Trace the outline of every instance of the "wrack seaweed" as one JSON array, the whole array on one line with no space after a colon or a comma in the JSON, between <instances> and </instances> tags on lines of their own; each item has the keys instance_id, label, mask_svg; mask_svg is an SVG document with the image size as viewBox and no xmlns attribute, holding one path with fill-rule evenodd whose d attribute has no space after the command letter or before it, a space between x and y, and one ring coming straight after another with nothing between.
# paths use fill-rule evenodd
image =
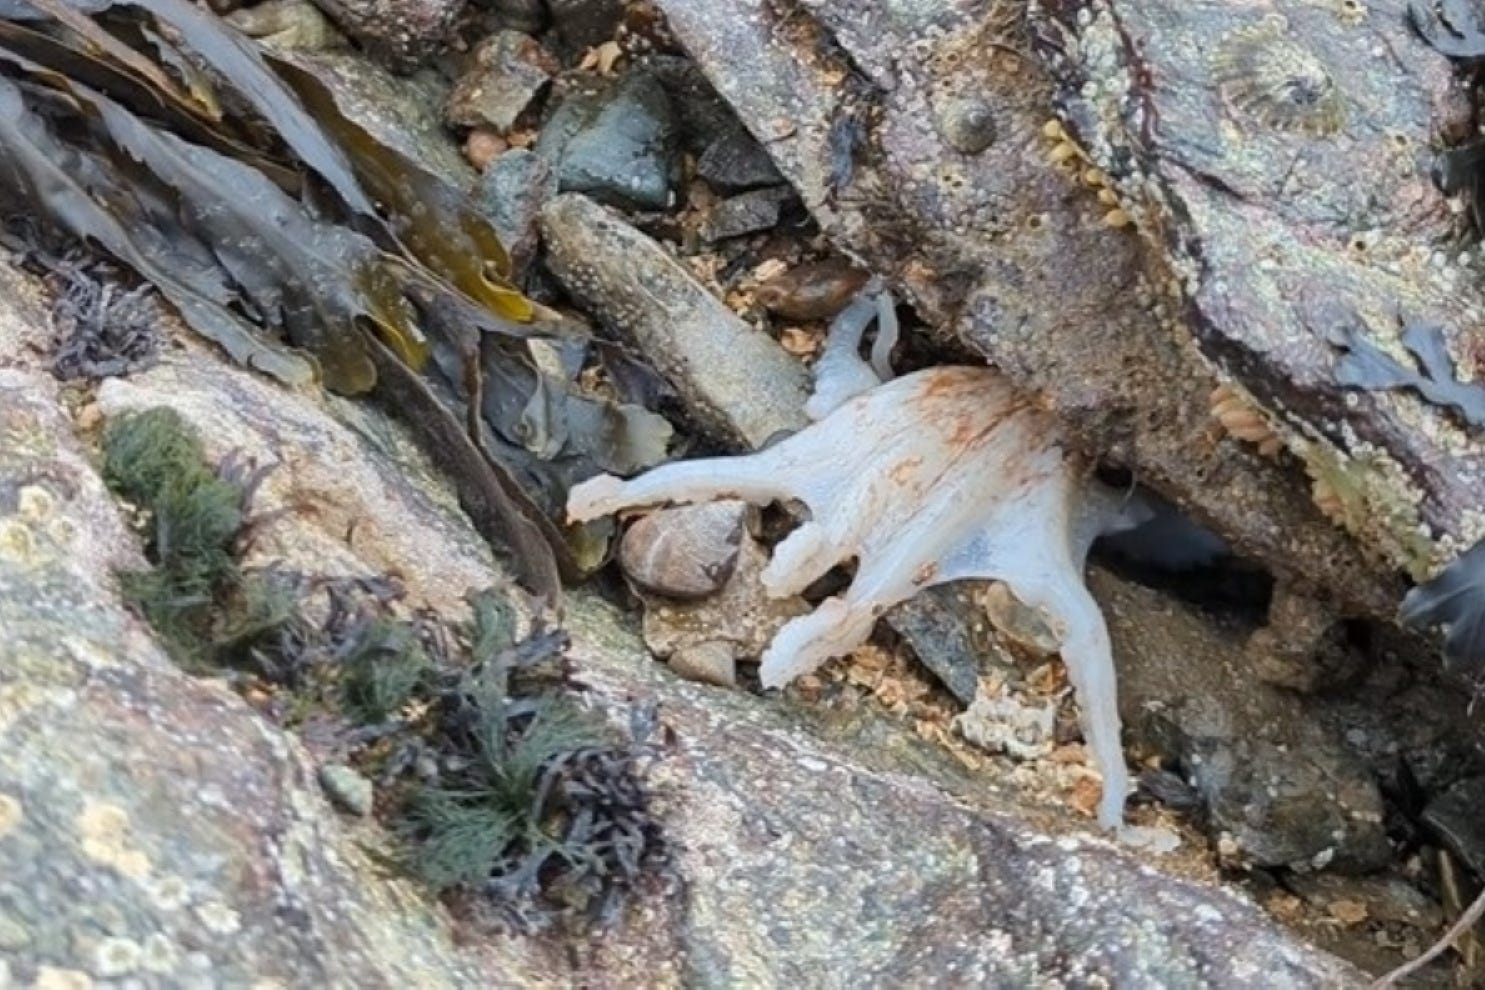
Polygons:
<instances>
[{"instance_id":1,"label":"wrack seaweed","mask_svg":"<svg viewBox=\"0 0 1485 990\"><path fill-rule=\"evenodd\" d=\"M586 330L542 312L511 283L509 261L492 225L466 196L377 139L342 112L334 91L312 71L270 57L207 10L183 0L110 0L82 5L66 0L29 0L35 16L0 20L0 204L105 252L155 290L192 330L220 346L232 359L295 388L323 386L346 395L372 395L402 413L436 464L452 476L461 502L529 591L559 604L562 578L578 580L602 560L606 546L578 560L604 534L564 532L556 518L571 479L603 471L638 470L664 459L671 427L620 387L619 401L586 393L579 383L585 368L606 367L609 357L590 348ZM550 359L550 347L561 350L560 370ZM409 396L422 406L406 413Z\"/></svg>"},{"instance_id":2,"label":"wrack seaweed","mask_svg":"<svg viewBox=\"0 0 1485 990\"><path fill-rule=\"evenodd\" d=\"M104 477L113 490L140 508L150 570L120 575L123 589L181 665L200 672L236 669L244 686L268 690L270 712L331 734L331 746L379 778L378 805L402 843L391 859L441 893L457 893L482 913L524 931L563 921L607 923L639 888L668 875L668 852L640 768L659 748L624 737L582 704L565 657L567 634L538 625L522 638L510 600L491 590L471 596L472 621L454 628L427 612L399 613L400 589L390 579L312 577L273 567L246 570L239 560L254 490L266 473L232 459L214 471L194 430L173 409L157 408L113 418L104 432Z\"/></svg>"}]
</instances>

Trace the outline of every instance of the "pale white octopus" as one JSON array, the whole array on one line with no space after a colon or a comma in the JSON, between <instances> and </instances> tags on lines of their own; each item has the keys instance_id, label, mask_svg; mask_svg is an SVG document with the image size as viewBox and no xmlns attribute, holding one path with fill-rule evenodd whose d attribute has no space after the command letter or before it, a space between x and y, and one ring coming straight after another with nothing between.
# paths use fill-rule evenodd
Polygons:
<instances>
[{"instance_id":1,"label":"pale white octopus","mask_svg":"<svg viewBox=\"0 0 1485 990\"><path fill-rule=\"evenodd\" d=\"M796 595L839 563L855 556L858 569L847 591L784 625L760 660L763 686L778 687L863 644L882 613L927 586L969 578L1003 581L1021 602L1038 610L1059 637L1061 653L1080 704L1083 732L1104 785L1097 820L1105 828L1120 828L1129 785L1120 740L1115 673L1107 627L1082 578L1087 552L1097 535L1137 526L1151 516L1145 503L1091 479L1087 462L1063 446L1056 422L992 368L960 366L931 368L891 380L885 355L896 332L890 298L872 286L837 318L816 371L816 390L806 409L814 424L758 453L664 464L628 481L606 474L573 487L566 507L572 520L587 520L635 507L735 498L758 504L796 500L808 509L809 518L777 546L761 578L769 595ZM879 327L871 365L858 355L865 328L876 317Z\"/></svg>"}]
</instances>

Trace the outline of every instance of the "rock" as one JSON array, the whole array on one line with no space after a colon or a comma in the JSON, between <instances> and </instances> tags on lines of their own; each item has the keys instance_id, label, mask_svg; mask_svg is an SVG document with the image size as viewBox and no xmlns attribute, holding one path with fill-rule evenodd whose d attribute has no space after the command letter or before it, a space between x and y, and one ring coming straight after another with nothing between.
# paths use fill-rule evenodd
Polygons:
<instances>
[{"instance_id":1,"label":"rock","mask_svg":"<svg viewBox=\"0 0 1485 990\"><path fill-rule=\"evenodd\" d=\"M927 324L977 351L1060 416L1072 441L1103 461L1123 465L1223 538L1240 557L1261 562L1277 577L1334 600L1342 614L1393 618L1402 583L1313 505L1307 480L1291 460L1270 460L1234 440L1213 442L1210 396L1224 378L1199 351L1206 328L1182 322L1184 308L1166 301L1137 233L1105 224L1097 193L1034 149L1066 155L1044 132L1056 95L1046 67L1028 55L1010 20L1002 35L976 11L952 4L883 5L863 0L822 0L788 22L770 15L769 0L741 0L722 9L704 0L656 0L685 49L760 140L835 244L904 291ZM964 79L973 78L996 138L974 156L957 149L932 122L943 94L966 94ZM1400 3L1388 2L1386 16L1374 8L1363 29L1384 49L1419 50L1406 36ZM1174 24L1236 20L1208 9L1166 3L1158 10ZM869 119L870 154L843 154L852 119ZM1277 192L1262 192L1244 181L1268 222L1282 222ZM1187 36L1182 58L1206 57L1216 39ZM818 59L810 38L832 37L841 57ZM1428 200L1426 168L1417 167L1412 185L1422 209ZM1180 107L1182 119L1215 99L1203 90ZM1407 102L1411 107L1443 69L1428 68ZM1409 148L1427 147L1430 136L1414 121L1408 133ZM1318 32L1327 14L1305 6L1305 30ZM1192 74L1173 66L1158 84L1172 87ZM1092 9L1088 4L1043 4L1070 15ZM1226 125L1227 117L1211 112L1198 133ZM1290 160L1297 151L1265 155L1265 169ZM1147 28L1123 37L1164 39L1163 29ZM1337 34L1331 44L1370 49ZM1151 26L1155 14L1141 10L1138 21ZM1296 230L1287 244L1310 243ZM1215 137L1203 147L1229 147Z\"/></svg>"},{"instance_id":2,"label":"rock","mask_svg":"<svg viewBox=\"0 0 1485 990\"><path fill-rule=\"evenodd\" d=\"M791 705L686 684L653 663L611 609L580 590L569 601L570 658L590 703L620 725L657 724L680 744L661 747L647 783L665 797L662 823L676 850L677 887L648 894L599 936L580 942L491 935L451 939L449 915L411 884L387 876L374 822L347 828L314 793L314 773L301 745L216 682L174 669L143 624L120 605L111 571L141 565L139 551L69 420L43 362L48 333L33 281L0 264L0 522L0 827L0 868L11 881L1 928L7 977L26 985L65 978L167 985L336 982L358 985L806 985L825 971L847 985L914 982L927 967L981 985L1102 979L1139 985L1346 987L1365 983L1360 972L1299 942L1238 896L1163 875L1099 840L1034 831L987 798L988 783L922 758L930 750L899 722L875 718L825 737ZM254 557L337 574L400 572L412 602L449 615L465 589L503 583L486 548L400 427L373 407L287 391L233 366L175 327L179 350L134 380L109 382L99 400L105 412L168 403L201 429L214 458L233 450L281 462L260 497L268 518Z\"/></svg>"},{"instance_id":3,"label":"rock","mask_svg":"<svg viewBox=\"0 0 1485 990\"><path fill-rule=\"evenodd\" d=\"M697 174L719 191L728 193L783 184L784 179L762 145L739 124L711 142L697 161Z\"/></svg>"},{"instance_id":4,"label":"rock","mask_svg":"<svg viewBox=\"0 0 1485 990\"><path fill-rule=\"evenodd\" d=\"M409 71L420 66L449 43L459 15L464 7L464 0L316 0L317 5L349 36L359 42L372 55L400 71Z\"/></svg>"},{"instance_id":5,"label":"rock","mask_svg":"<svg viewBox=\"0 0 1485 990\"><path fill-rule=\"evenodd\" d=\"M971 705L978 693L978 681L983 672L1014 670L1014 661L990 636L986 617L974 590L984 582L962 581L951 584L928 588L887 612L882 619L914 652L918 658L964 706Z\"/></svg>"},{"instance_id":6,"label":"rock","mask_svg":"<svg viewBox=\"0 0 1485 990\"><path fill-rule=\"evenodd\" d=\"M475 187L474 199L494 226L509 254L514 279L519 282L539 247L538 219L544 204L557 194L557 179L549 162L527 149L512 149L498 156L486 170Z\"/></svg>"},{"instance_id":7,"label":"rock","mask_svg":"<svg viewBox=\"0 0 1485 990\"><path fill-rule=\"evenodd\" d=\"M808 423L802 410L809 391L804 368L772 339L739 319L650 239L597 204L581 196L562 195L542 209L541 227L547 250L547 264L571 295L625 336L674 385L698 423L724 440L755 450L780 432L794 432Z\"/></svg>"},{"instance_id":8,"label":"rock","mask_svg":"<svg viewBox=\"0 0 1485 990\"><path fill-rule=\"evenodd\" d=\"M1424 810L1421 819L1435 839L1468 866L1475 877L1485 876L1485 829L1480 820L1481 799L1485 797L1485 777L1470 777L1458 782L1445 793L1431 801Z\"/></svg>"},{"instance_id":9,"label":"rock","mask_svg":"<svg viewBox=\"0 0 1485 990\"><path fill-rule=\"evenodd\" d=\"M477 171L483 174L498 156L504 153L509 147L505 139L488 129L477 128L470 131L464 140L463 151L465 160Z\"/></svg>"},{"instance_id":10,"label":"rock","mask_svg":"<svg viewBox=\"0 0 1485 990\"><path fill-rule=\"evenodd\" d=\"M367 817L373 809L373 786L371 781L350 767L340 764L331 763L320 766L317 776L320 784L333 803L343 810L360 817Z\"/></svg>"},{"instance_id":11,"label":"rock","mask_svg":"<svg viewBox=\"0 0 1485 990\"><path fill-rule=\"evenodd\" d=\"M629 527L620 544L618 558L625 575L645 590L672 598L689 599L703 598L720 590L732 576L737 560L748 508L745 502L724 500L705 504L664 509L649 513Z\"/></svg>"},{"instance_id":12,"label":"rock","mask_svg":"<svg viewBox=\"0 0 1485 990\"><path fill-rule=\"evenodd\" d=\"M1476 377L1477 348L1469 336L1485 309L1478 260L1438 250L1458 231L1458 218L1430 176L1437 129L1470 110L1467 92L1450 64L1412 31L1406 0L1371 2L1354 17L1283 2L1265 15L1228 18L1175 1L1115 3L1099 15L1075 19L1038 4L1033 16L1039 57L1057 81L1052 98L1071 135L1134 221L1146 269L1183 273L1165 297L1190 325L1185 332L1218 371L1246 392L1311 478L1319 507L1385 563L1421 579L1485 533L1479 493L1485 458L1479 418L1405 392L1377 390L1398 375L1446 376L1439 387L1455 386L1453 367L1415 370L1404 323L1440 325L1439 351L1469 379ZM1108 94L1128 82L1127 96L1163 121L1156 136L1121 114L1105 115ZM1305 82L1306 98L1266 81L1275 68ZM1133 51L1126 40L1154 34L1162 41ZM1397 52L1395 65L1379 71L1381 51Z\"/></svg>"},{"instance_id":13,"label":"rock","mask_svg":"<svg viewBox=\"0 0 1485 990\"><path fill-rule=\"evenodd\" d=\"M665 90L649 75L631 72L616 84L568 93L545 125L534 150L554 164L561 190L584 193L608 204L628 209L661 210L674 206L674 188L679 165L675 117Z\"/></svg>"},{"instance_id":14,"label":"rock","mask_svg":"<svg viewBox=\"0 0 1485 990\"><path fill-rule=\"evenodd\" d=\"M771 229L778 226L783 203L793 198L792 191L784 186L750 191L722 200L709 211L700 229L700 238L709 243Z\"/></svg>"},{"instance_id":15,"label":"rock","mask_svg":"<svg viewBox=\"0 0 1485 990\"><path fill-rule=\"evenodd\" d=\"M670 97L679 119L684 150L700 157L716 142L736 133L741 124L736 114L717 93L695 62L689 58L676 55L653 55L644 59L640 70L660 82Z\"/></svg>"},{"instance_id":16,"label":"rock","mask_svg":"<svg viewBox=\"0 0 1485 990\"><path fill-rule=\"evenodd\" d=\"M1090 571L1089 585L1104 607L1119 668L1120 706L1130 738L1178 766L1201 797L1213 837L1226 836L1242 861L1261 866L1290 866L1305 870L1323 867L1362 873L1389 861L1392 852L1384 828L1381 796L1370 770L1309 714L1299 697L1261 682L1232 662L1244 649L1240 636L1225 634L1192 608L1166 600L1153 591L1122 581L1095 567Z\"/></svg>"},{"instance_id":17,"label":"rock","mask_svg":"<svg viewBox=\"0 0 1485 990\"><path fill-rule=\"evenodd\" d=\"M548 19L545 0L482 0L480 5L490 9L498 28L517 31L527 34L535 34L545 27Z\"/></svg>"},{"instance_id":18,"label":"rock","mask_svg":"<svg viewBox=\"0 0 1485 990\"><path fill-rule=\"evenodd\" d=\"M500 134L506 134L528 109L560 67L535 39L515 31L498 31L476 47L472 63L462 74L450 94L445 111L445 121L453 127L488 127Z\"/></svg>"},{"instance_id":19,"label":"rock","mask_svg":"<svg viewBox=\"0 0 1485 990\"><path fill-rule=\"evenodd\" d=\"M569 51L574 53L599 45L613 37L623 14L623 0L546 0L553 27Z\"/></svg>"},{"instance_id":20,"label":"rock","mask_svg":"<svg viewBox=\"0 0 1485 990\"><path fill-rule=\"evenodd\" d=\"M726 581L716 593L686 602L661 594L640 591L645 606L642 628L645 644L659 657L669 659L673 670L689 679L729 686L735 683L735 665L738 660L756 661L786 621L808 612L811 607L796 595L780 598L769 597L759 577L769 561L769 553L740 526L736 530L735 561Z\"/></svg>"}]
</instances>

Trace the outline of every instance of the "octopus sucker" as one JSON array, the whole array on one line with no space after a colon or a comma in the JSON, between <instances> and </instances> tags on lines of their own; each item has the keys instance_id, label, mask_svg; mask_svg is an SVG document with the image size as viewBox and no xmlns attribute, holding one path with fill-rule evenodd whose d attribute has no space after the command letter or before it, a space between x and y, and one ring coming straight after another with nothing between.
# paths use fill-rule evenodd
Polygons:
<instances>
[{"instance_id":1,"label":"octopus sucker","mask_svg":"<svg viewBox=\"0 0 1485 990\"><path fill-rule=\"evenodd\" d=\"M1244 115L1273 130L1323 136L1337 133L1345 125L1346 111L1344 99L1329 69L1319 57L1290 37L1286 19L1273 14L1228 36L1217 48L1212 60L1212 74L1224 99Z\"/></svg>"}]
</instances>

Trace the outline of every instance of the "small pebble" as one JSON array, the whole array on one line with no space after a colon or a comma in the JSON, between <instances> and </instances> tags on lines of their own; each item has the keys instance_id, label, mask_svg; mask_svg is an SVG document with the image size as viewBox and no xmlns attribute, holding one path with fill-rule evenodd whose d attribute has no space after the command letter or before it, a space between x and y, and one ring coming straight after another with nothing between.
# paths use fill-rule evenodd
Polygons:
<instances>
[{"instance_id":1,"label":"small pebble","mask_svg":"<svg viewBox=\"0 0 1485 990\"><path fill-rule=\"evenodd\" d=\"M318 773L319 782L332 802L342 810L360 817L369 816L373 805L373 786L371 781L353 769L343 764L332 763L321 766Z\"/></svg>"},{"instance_id":2,"label":"small pebble","mask_svg":"<svg viewBox=\"0 0 1485 990\"><path fill-rule=\"evenodd\" d=\"M735 568L744 526L745 503L737 501L720 501L706 504L665 509L648 514L628 529L620 545L619 562L625 574L640 587L658 594L685 599L696 599L715 593L726 583Z\"/></svg>"},{"instance_id":3,"label":"small pebble","mask_svg":"<svg viewBox=\"0 0 1485 990\"><path fill-rule=\"evenodd\" d=\"M772 313L789 320L800 321L831 319L857 296L867 280L867 273L851 266L844 258L833 258L797 266L763 284L754 294L757 302Z\"/></svg>"}]
</instances>

